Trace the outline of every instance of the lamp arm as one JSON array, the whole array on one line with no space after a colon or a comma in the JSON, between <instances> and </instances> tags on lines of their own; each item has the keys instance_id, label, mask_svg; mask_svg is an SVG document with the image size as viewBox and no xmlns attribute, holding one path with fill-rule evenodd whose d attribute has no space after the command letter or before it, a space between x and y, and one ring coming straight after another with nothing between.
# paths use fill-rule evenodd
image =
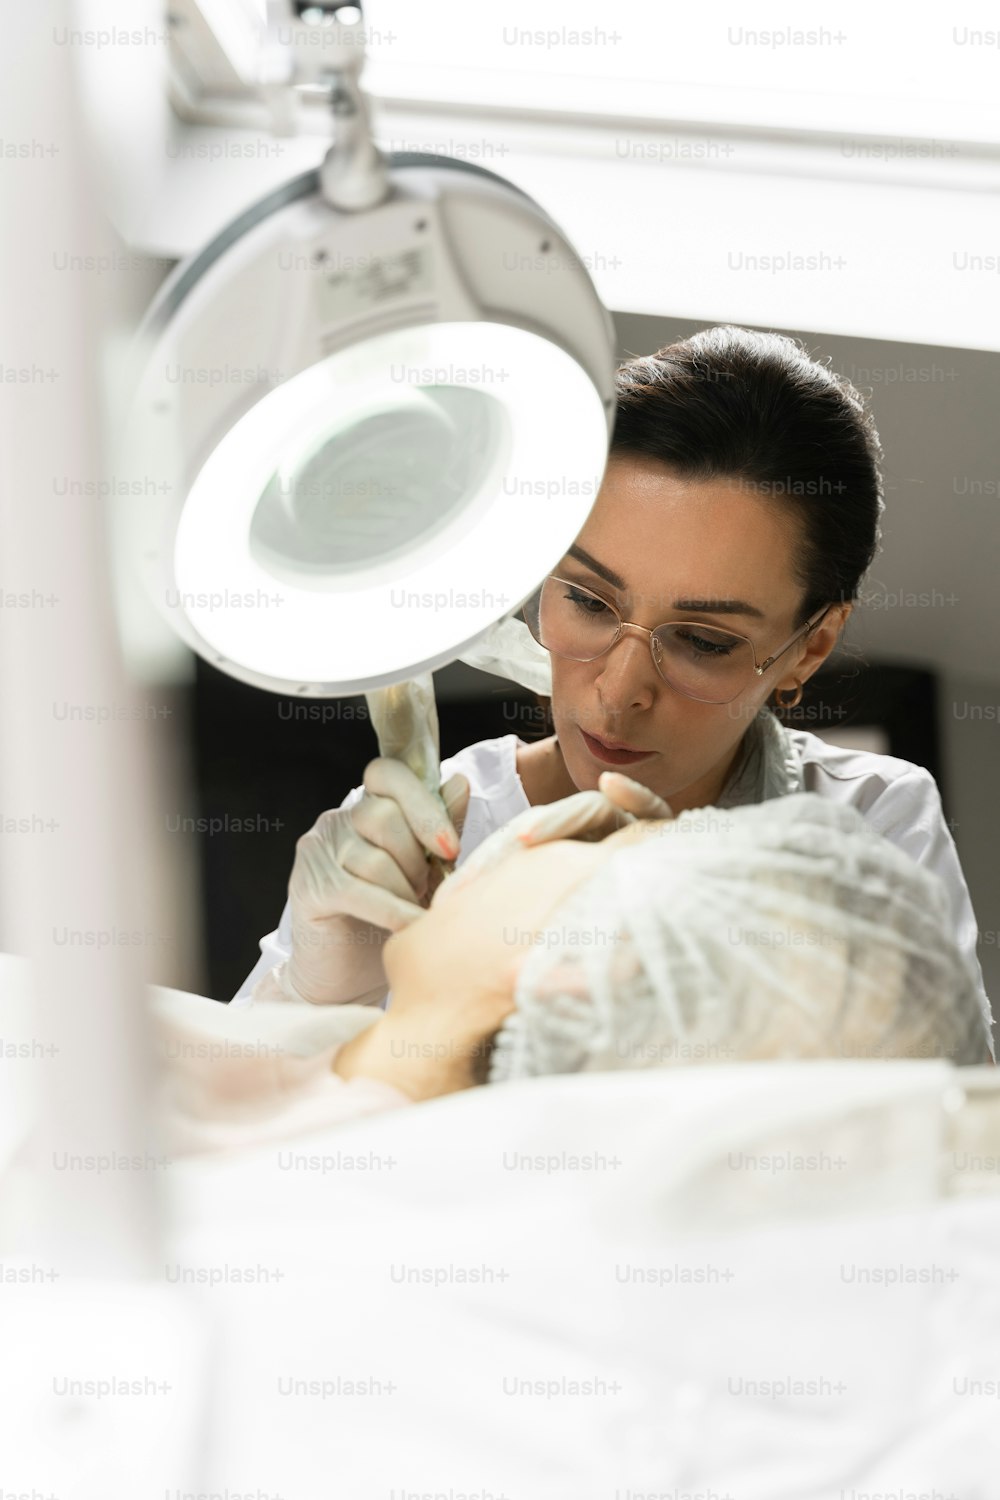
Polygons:
<instances>
[{"instance_id":1,"label":"lamp arm","mask_svg":"<svg viewBox=\"0 0 1000 1500\"><path fill-rule=\"evenodd\" d=\"M385 200L389 194L389 181L385 159L373 140L367 99L359 83L365 60L365 37L361 3L356 0L268 0L265 38L257 62L256 84L270 107L273 133L282 137L296 133L295 97L321 96L327 99L334 122L334 139L320 170L320 191L331 206L345 213L366 210Z\"/></svg>"}]
</instances>

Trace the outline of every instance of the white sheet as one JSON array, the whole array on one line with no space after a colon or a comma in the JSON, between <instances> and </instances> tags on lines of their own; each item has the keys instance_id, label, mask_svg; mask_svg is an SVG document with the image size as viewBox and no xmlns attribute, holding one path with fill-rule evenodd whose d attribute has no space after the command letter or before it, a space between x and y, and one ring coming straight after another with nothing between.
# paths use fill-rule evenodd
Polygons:
<instances>
[{"instance_id":1,"label":"white sheet","mask_svg":"<svg viewBox=\"0 0 1000 1500\"><path fill-rule=\"evenodd\" d=\"M317 1473L330 1475L333 1493L374 1500L419 1494L554 1497L729 1495L738 1500L840 1499L873 1490L978 1497L1000 1458L997 1400L960 1393L953 1383L995 1378L1000 1316L1000 1196L959 1203L939 1200L942 1137L938 1100L953 1076L944 1064L752 1065L658 1075L548 1079L476 1092L326 1133L228 1165L189 1164L176 1171L178 1229L171 1255L192 1266L255 1265L284 1271L280 1284L214 1287L198 1294L226 1322L225 1376L218 1381L214 1457L202 1484L218 1488L237 1466L272 1493L315 1494ZM278 1381L380 1381L380 1394L280 1395ZM516 1394L522 1381L541 1382L541 1394ZM430 1284L400 1280L408 1271L430 1273ZM520 1155L543 1157L539 1168L517 1167ZM814 1383L801 1394L781 1387L794 1380ZM795 1171L789 1153L815 1159ZM913 1283L883 1284L891 1270Z\"/></svg>"},{"instance_id":2,"label":"white sheet","mask_svg":"<svg viewBox=\"0 0 1000 1500\"><path fill-rule=\"evenodd\" d=\"M941 1102L974 1076L996 1086L993 1070L954 1070L942 1062L769 1064L540 1079L483 1089L223 1157L189 1158L162 1171L172 1211L161 1282L151 1288L5 1283L0 1405L5 1417L4 1485L14 1491L158 1499L172 1491L364 1500L460 1499L657 1500L862 1500L867 1495L993 1500L1000 1461L1000 1173L1000 1129L978 1131L979 1166L956 1158ZM53 1392L54 1371L96 1379L134 1376L165 1381L164 1392L66 1402ZM941 1196L948 1175L954 1191L974 1178L989 1191L965 1199Z\"/></svg>"}]
</instances>

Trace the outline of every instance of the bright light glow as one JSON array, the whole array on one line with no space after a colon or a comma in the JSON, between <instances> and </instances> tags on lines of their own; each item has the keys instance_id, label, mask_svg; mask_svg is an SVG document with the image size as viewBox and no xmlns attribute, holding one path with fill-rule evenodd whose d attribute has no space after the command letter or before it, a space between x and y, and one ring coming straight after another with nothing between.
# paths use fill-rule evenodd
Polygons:
<instances>
[{"instance_id":1,"label":"bright light glow","mask_svg":"<svg viewBox=\"0 0 1000 1500\"><path fill-rule=\"evenodd\" d=\"M196 477L180 520L175 546L175 577L181 610L208 645L222 657L252 672L295 682L336 684L343 691L359 691L376 679L402 680L424 665L449 659L527 596L572 540L593 504L607 455L607 423L600 396L579 364L554 344L522 329L484 322L458 322L392 331L341 352L268 394L228 432ZM250 529L260 496L282 463L336 413L336 426L372 409L373 402L405 414L426 401L419 386L459 385L476 371L504 416L508 441L480 476L475 494L436 532L384 560L362 562L323 581L312 576L297 587L292 568L277 576L250 547ZM389 377L393 365L434 374L405 387Z\"/></svg>"},{"instance_id":2,"label":"bright light glow","mask_svg":"<svg viewBox=\"0 0 1000 1500\"><path fill-rule=\"evenodd\" d=\"M759 10L731 0L701 7L649 6L613 11L601 0L545 0L517 9L469 5L468 0L438 0L430 28L424 11L407 0L381 0L366 11L366 89L376 97L584 112L625 119L645 114L654 119L837 130L847 135L869 131L956 139L1000 140L1000 120L996 112L997 22L996 9L972 0L953 15L942 9L929 20L896 6L873 7L868 0L844 0L835 9L784 2Z\"/></svg>"}]
</instances>

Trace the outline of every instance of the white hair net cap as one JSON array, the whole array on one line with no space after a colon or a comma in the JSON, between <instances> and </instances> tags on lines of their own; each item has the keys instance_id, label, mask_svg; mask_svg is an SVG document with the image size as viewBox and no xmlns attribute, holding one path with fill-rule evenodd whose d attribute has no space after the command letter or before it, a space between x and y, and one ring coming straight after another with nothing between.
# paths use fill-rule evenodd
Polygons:
<instances>
[{"instance_id":1,"label":"white hair net cap","mask_svg":"<svg viewBox=\"0 0 1000 1500\"><path fill-rule=\"evenodd\" d=\"M515 1008L497 1035L489 1082L554 1073L657 1067L679 1062L828 1057L946 1057L957 1063L982 1062L987 1042L975 981L947 926L948 904L941 881L868 827L860 813L801 792L753 806L694 810L655 827L637 845L619 850L563 902L531 943L515 984Z\"/></svg>"}]
</instances>

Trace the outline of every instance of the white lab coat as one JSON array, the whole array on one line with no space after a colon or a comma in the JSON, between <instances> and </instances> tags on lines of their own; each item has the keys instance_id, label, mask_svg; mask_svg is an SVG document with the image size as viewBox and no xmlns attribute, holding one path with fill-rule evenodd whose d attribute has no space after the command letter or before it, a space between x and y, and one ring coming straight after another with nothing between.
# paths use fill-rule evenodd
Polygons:
<instances>
[{"instance_id":1,"label":"white lab coat","mask_svg":"<svg viewBox=\"0 0 1000 1500\"><path fill-rule=\"evenodd\" d=\"M977 957L978 926L954 842L944 819L939 789L928 771L909 762L886 755L834 746L806 730L785 730L802 761L805 790L857 809L874 829L942 879L948 893L955 937L977 975L984 1020L993 1053L991 1012ZM517 735L510 734L474 744L441 763L441 782L459 771L468 778L471 791L458 865L491 834L530 805L516 770ZM235 996L234 1003L248 1003L254 986L267 972L291 954L290 910L286 904L277 929L260 939L261 957ZM360 799L364 789L356 786L340 804L346 809Z\"/></svg>"}]
</instances>

